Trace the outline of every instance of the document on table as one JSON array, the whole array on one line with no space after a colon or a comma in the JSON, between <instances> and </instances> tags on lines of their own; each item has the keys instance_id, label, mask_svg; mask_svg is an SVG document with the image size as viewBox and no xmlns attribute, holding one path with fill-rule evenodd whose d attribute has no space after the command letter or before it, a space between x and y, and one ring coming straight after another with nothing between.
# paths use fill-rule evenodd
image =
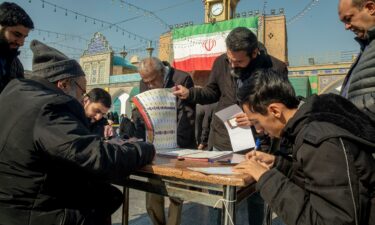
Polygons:
<instances>
[{"instance_id":1,"label":"document on table","mask_svg":"<svg viewBox=\"0 0 375 225\"><path fill-rule=\"evenodd\" d=\"M222 120L225 125L225 126L228 131L232 147L234 152L235 152L247 149L254 148L255 147L255 143L252 131L250 127L251 126L245 127L240 127L236 124L234 119L237 114L243 113L242 109L237 105L232 105L214 114L217 116Z\"/></svg>"},{"instance_id":2,"label":"document on table","mask_svg":"<svg viewBox=\"0 0 375 225\"><path fill-rule=\"evenodd\" d=\"M224 175L232 175L239 174L232 171L232 168L234 167L186 167L190 170L197 171L195 172L200 172L206 174Z\"/></svg>"},{"instance_id":3,"label":"document on table","mask_svg":"<svg viewBox=\"0 0 375 225\"><path fill-rule=\"evenodd\" d=\"M133 97L133 101L135 105L144 119L147 131L146 134L146 140L151 143L153 143L156 149L169 148L177 148L177 112L176 97L171 93L170 89L163 89L153 89L139 94Z\"/></svg>"}]
</instances>

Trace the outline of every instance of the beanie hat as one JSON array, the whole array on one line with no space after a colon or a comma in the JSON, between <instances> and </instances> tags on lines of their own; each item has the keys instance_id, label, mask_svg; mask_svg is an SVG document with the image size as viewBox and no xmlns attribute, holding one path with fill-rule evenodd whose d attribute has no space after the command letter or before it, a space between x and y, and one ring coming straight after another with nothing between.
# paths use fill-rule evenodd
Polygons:
<instances>
[{"instance_id":1,"label":"beanie hat","mask_svg":"<svg viewBox=\"0 0 375 225\"><path fill-rule=\"evenodd\" d=\"M81 67L77 61L73 59L69 59L66 55L52 47L48 46L43 43L36 40L33 40L30 45L30 47L33 53L32 70L32 76L46 79L50 82L55 82L63 79L79 77L85 75Z\"/></svg>"}]
</instances>

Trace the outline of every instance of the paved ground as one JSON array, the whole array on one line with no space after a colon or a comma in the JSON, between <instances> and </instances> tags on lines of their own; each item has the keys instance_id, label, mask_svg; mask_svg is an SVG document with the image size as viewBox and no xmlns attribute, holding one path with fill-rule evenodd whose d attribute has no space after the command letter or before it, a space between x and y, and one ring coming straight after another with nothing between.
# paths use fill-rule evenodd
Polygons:
<instances>
[{"instance_id":1,"label":"paved ground","mask_svg":"<svg viewBox=\"0 0 375 225\"><path fill-rule=\"evenodd\" d=\"M217 214L215 215L212 210L209 210L209 207L202 206L191 202L186 202L183 207L182 220L181 225L216 225ZM131 189L129 194L130 198L129 203L130 221L130 225L152 225L147 215L145 207L145 194L146 193ZM237 220L237 225L248 225L247 218L247 209L246 204L241 204L238 209L236 218ZM112 216L112 225L121 225L121 217L122 207ZM166 200L165 209L167 212L167 207L169 204L168 200Z\"/></svg>"}]
</instances>

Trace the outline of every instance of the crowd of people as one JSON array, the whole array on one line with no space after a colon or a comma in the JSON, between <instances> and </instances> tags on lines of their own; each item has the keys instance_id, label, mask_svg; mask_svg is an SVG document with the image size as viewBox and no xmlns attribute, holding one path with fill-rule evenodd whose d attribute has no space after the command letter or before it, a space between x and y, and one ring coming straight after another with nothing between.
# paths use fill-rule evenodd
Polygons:
<instances>
[{"instance_id":1,"label":"crowd of people","mask_svg":"<svg viewBox=\"0 0 375 225\"><path fill-rule=\"evenodd\" d=\"M189 74L172 67L169 63L154 57L145 58L139 63L140 93L157 88L171 88L177 100L177 143L179 147L220 151L232 149L227 130L215 113L236 103L244 112L236 115L237 126L251 126L263 141L260 150L246 152L246 160L232 168L235 172L249 174L256 182L256 192L247 201L249 225L272 224L272 211L287 225L309 224L375 225L375 57L375 1L355 0L338 0L338 14L346 29L355 33L361 51L344 80L340 95L330 94L314 95L306 99L298 98L288 78L288 70L286 64L270 55L254 34L246 27L237 27L228 34L226 41L227 51L215 60L206 86L197 88ZM117 210L122 202L123 194L111 184L126 185L126 175L153 161L156 152L153 145L144 141L146 133L145 123L139 111L134 107L131 117L110 112L112 101L110 94L103 89L95 88L87 92L85 75L79 63L56 49L36 40L31 41L30 47L33 54L31 77L24 78L23 67L17 56L34 24L28 14L15 3L3 2L0 6L0 119L2 123L0 131L0 224L18 225L62 224L111 225L111 214ZM146 208L153 225L177 225L181 223L183 200L171 197L167 219L164 213L164 196L146 193ZM116 136L134 140L121 145L107 141ZM118 132L113 128L113 124L119 124ZM154 179L149 182L159 183L163 181Z\"/></svg>"}]
</instances>

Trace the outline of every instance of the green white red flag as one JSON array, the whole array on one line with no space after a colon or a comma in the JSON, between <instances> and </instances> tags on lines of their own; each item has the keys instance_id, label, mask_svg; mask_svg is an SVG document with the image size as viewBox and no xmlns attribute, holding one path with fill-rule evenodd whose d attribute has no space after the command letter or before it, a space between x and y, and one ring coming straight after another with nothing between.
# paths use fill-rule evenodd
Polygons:
<instances>
[{"instance_id":1,"label":"green white red flag","mask_svg":"<svg viewBox=\"0 0 375 225\"><path fill-rule=\"evenodd\" d=\"M238 18L220 22L191 26L172 30L172 36L174 56L173 64L175 68L185 71L206 70L210 70L215 59L226 51L225 39L231 30L237 27L247 27L256 34L258 29L258 17L250 17L246 18Z\"/></svg>"}]
</instances>

